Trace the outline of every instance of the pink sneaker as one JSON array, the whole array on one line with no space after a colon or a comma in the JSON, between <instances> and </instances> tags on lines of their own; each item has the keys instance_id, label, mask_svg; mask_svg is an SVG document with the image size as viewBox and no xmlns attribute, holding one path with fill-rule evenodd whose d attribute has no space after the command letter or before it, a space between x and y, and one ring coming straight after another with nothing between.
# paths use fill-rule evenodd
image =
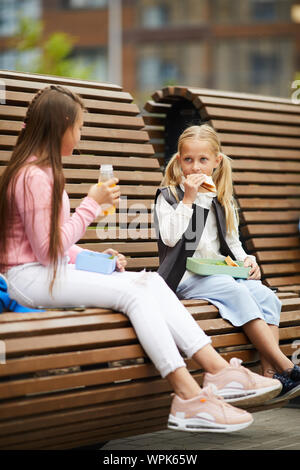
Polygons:
<instances>
[{"instance_id":1,"label":"pink sneaker","mask_svg":"<svg viewBox=\"0 0 300 470\"><path fill-rule=\"evenodd\" d=\"M230 362L230 368L225 368L216 374L205 373L203 387L213 383L218 389L217 393L225 399L229 403L240 406L248 406L259 405L272 398L278 395L282 389L282 385L279 380L266 377L260 375L252 372L241 365L242 361L237 358L232 358Z\"/></svg>"},{"instance_id":2,"label":"pink sneaker","mask_svg":"<svg viewBox=\"0 0 300 470\"><path fill-rule=\"evenodd\" d=\"M226 403L221 396L216 395L216 389L212 384L202 389L200 395L192 399L184 400L175 395L172 403L168 421L168 429L192 432L233 432L247 427L253 422L253 418L247 411L236 408Z\"/></svg>"}]
</instances>

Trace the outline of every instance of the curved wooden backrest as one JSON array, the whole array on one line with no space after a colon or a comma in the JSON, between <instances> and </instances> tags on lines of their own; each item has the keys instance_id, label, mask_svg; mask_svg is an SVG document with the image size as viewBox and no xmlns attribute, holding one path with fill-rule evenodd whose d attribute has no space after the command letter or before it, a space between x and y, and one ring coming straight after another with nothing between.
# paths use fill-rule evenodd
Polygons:
<instances>
[{"instance_id":1,"label":"curved wooden backrest","mask_svg":"<svg viewBox=\"0 0 300 470\"><path fill-rule=\"evenodd\" d=\"M15 72L0 71L0 79L2 103L0 107L0 175L10 156L29 103L38 90L50 84L58 84L66 86L81 96L87 109L79 149L80 153L75 151L73 156L63 159L67 190L71 200L71 209L75 209L86 194L91 184L97 182L100 163L113 163L116 176L119 178L122 191L122 201L116 214L101 220L101 224L97 225L100 219L89 228L79 244L89 249L101 251L110 246L124 253L128 258L128 268L133 269L157 267L158 263L156 242L151 231L151 204L162 176L157 158L153 158L153 149L148 134L144 128L144 122L139 110L131 95L115 85Z\"/></svg>"},{"instance_id":2,"label":"curved wooden backrest","mask_svg":"<svg viewBox=\"0 0 300 470\"><path fill-rule=\"evenodd\" d=\"M289 100L278 98L184 87L167 87L154 93L151 100L146 103L145 108L147 113L144 117L156 154L162 164L164 157L168 160L176 148L177 139L181 131L190 124L209 122L219 134L223 152L232 158L233 177L235 194L241 210L241 230L246 250L256 255L262 269L263 278L268 285L283 290L300 290L300 245L298 224L300 212L300 106Z\"/></svg>"}]
</instances>

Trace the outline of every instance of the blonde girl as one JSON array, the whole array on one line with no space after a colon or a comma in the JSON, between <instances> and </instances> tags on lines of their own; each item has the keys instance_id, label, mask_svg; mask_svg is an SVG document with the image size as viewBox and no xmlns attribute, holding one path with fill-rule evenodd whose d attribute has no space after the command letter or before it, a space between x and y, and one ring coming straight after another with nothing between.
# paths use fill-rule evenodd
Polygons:
<instances>
[{"instance_id":1,"label":"blonde girl","mask_svg":"<svg viewBox=\"0 0 300 470\"><path fill-rule=\"evenodd\" d=\"M156 209L155 213L159 236L160 274L180 299L206 299L218 307L222 317L238 327L242 327L247 335L260 353L263 375L277 377L283 385L283 390L277 400L291 398L300 394L300 368L292 363L281 351L278 344L278 329L281 307L281 303L275 294L260 281L261 274L255 258L246 253L239 238L237 205L234 200L230 158L222 153L218 135L210 125L204 125L188 127L179 137L178 150L167 165L163 182L156 195ZM203 258L224 259L227 255L244 263L244 267L251 267L248 280L238 279L225 275L199 276L186 270L186 260L189 256ZM215 185L214 192L208 191L201 186L205 182Z\"/></svg>"}]
</instances>

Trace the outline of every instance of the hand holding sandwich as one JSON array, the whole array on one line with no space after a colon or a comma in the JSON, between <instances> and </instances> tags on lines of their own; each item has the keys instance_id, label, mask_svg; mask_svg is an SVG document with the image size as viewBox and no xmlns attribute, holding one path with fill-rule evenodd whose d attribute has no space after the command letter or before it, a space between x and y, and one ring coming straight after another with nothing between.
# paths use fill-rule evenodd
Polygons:
<instances>
[{"instance_id":1,"label":"hand holding sandwich","mask_svg":"<svg viewBox=\"0 0 300 470\"><path fill-rule=\"evenodd\" d=\"M208 176L202 173L201 174L197 173L198 174L192 174L188 175L184 182L184 197L182 202L187 205L192 205L196 198L198 192L204 192L211 191L215 190L215 187L207 182Z\"/></svg>"}]
</instances>

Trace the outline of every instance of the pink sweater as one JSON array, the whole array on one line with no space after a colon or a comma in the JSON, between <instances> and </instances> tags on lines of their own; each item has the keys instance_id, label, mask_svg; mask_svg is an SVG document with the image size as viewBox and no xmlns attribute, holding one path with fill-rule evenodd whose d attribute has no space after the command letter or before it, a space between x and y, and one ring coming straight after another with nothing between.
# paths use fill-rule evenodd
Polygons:
<instances>
[{"instance_id":1,"label":"pink sweater","mask_svg":"<svg viewBox=\"0 0 300 470\"><path fill-rule=\"evenodd\" d=\"M38 262L45 266L49 265L48 251L49 247L50 220L51 212L51 197L53 181L52 176L52 170L48 168L42 169L36 166L30 166L25 179L25 169L21 170L17 178L16 187L16 209L12 216L10 223L8 243L8 264L5 271L15 266L31 262ZM64 253L70 257L70 262L75 263L76 257L81 248L74 245L84 234L88 225L100 214L101 208L93 198L85 197L74 214L70 216L70 206L68 194L64 190L63 197L60 231ZM25 184L25 199L24 196L24 182Z\"/></svg>"}]
</instances>

